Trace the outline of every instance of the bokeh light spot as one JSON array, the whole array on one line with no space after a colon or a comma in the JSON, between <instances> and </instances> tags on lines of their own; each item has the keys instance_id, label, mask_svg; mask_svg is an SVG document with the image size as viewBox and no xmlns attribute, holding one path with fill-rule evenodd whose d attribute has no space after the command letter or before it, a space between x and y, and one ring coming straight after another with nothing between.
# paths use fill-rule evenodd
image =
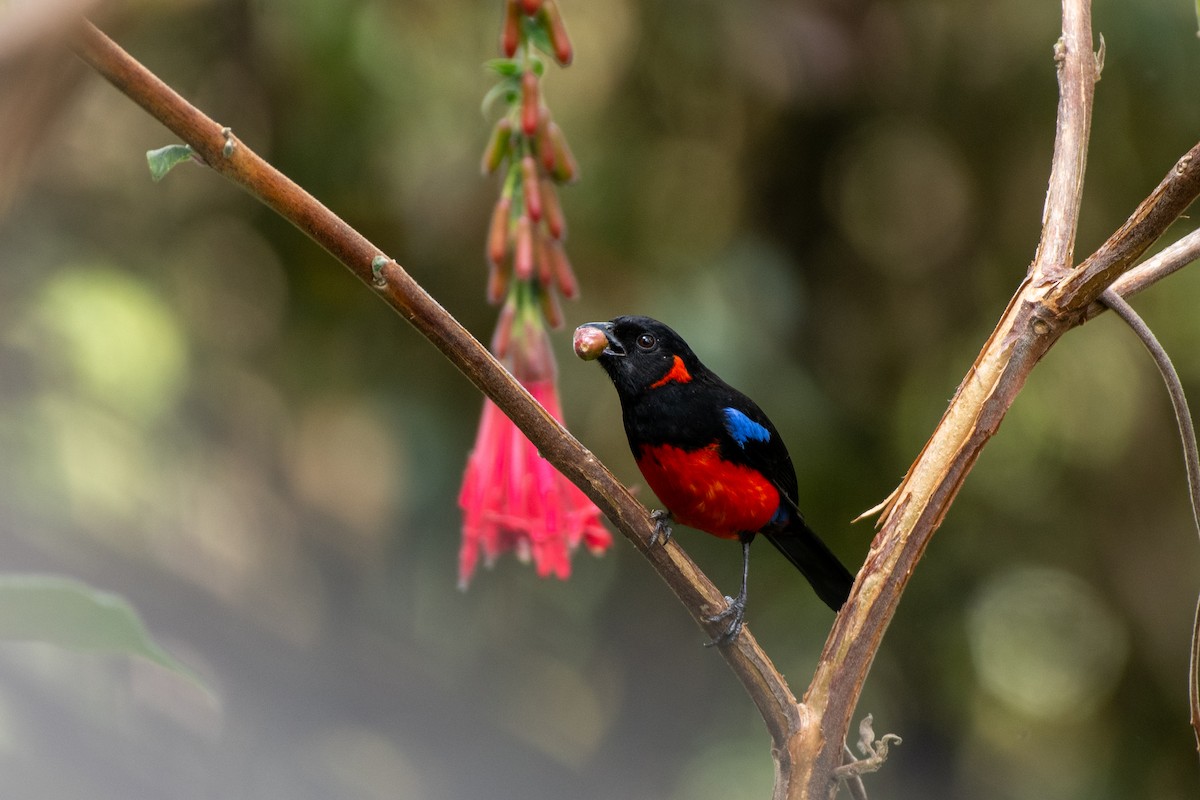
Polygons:
<instances>
[{"instance_id":1,"label":"bokeh light spot","mask_svg":"<svg viewBox=\"0 0 1200 800\"><path fill-rule=\"evenodd\" d=\"M1090 586L1069 573L1042 567L1019 567L997 576L980 591L968 613L968 635L975 668L983 685L1010 708L1029 716L1050 721L1087 716L1109 695L1121 673L1128 654L1128 634L1123 624Z\"/></svg>"},{"instance_id":2,"label":"bokeh light spot","mask_svg":"<svg viewBox=\"0 0 1200 800\"><path fill-rule=\"evenodd\" d=\"M187 373L185 341L173 315L164 302L133 276L108 267L67 269L48 282L38 308L39 321L61 353L82 389L114 410L125 412L131 417L155 417L175 404Z\"/></svg>"},{"instance_id":3,"label":"bokeh light spot","mask_svg":"<svg viewBox=\"0 0 1200 800\"><path fill-rule=\"evenodd\" d=\"M967 237L972 211L973 186L960 154L937 133L912 122L877 122L852 139L832 168L831 179L834 213L842 231L862 257L885 274L917 276L944 263L959 251Z\"/></svg>"}]
</instances>

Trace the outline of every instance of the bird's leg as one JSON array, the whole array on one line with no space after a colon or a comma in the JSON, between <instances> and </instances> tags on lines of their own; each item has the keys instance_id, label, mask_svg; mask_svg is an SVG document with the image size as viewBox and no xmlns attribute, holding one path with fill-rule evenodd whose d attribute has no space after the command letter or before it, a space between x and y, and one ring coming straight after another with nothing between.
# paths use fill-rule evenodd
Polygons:
<instances>
[{"instance_id":1,"label":"bird's leg","mask_svg":"<svg viewBox=\"0 0 1200 800\"><path fill-rule=\"evenodd\" d=\"M672 522L674 517L670 511L663 509L652 511L651 516L655 523L654 530L649 540L651 548L660 542L663 546L670 540L673 532Z\"/></svg>"},{"instance_id":2,"label":"bird's leg","mask_svg":"<svg viewBox=\"0 0 1200 800\"><path fill-rule=\"evenodd\" d=\"M747 594L748 572L750 545L754 534L743 534L739 537L742 543L743 557L743 570L741 587L737 597L725 597L727 604L726 608L719 613L704 618L709 622L720 622L728 620L725 630L705 646L723 646L733 641L740 633L743 627Z\"/></svg>"}]
</instances>

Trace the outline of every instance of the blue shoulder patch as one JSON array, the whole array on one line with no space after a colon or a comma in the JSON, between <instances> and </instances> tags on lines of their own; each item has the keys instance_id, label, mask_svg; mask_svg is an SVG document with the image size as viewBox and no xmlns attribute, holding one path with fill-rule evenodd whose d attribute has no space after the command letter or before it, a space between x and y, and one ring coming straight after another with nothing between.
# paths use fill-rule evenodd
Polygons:
<instances>
[{"instance_id":1,"label":"blue shoulder patch","mask_svg":"<svg viewBox=\"0 0 1200 800\"><path fill-rule=\"evenodd\" d=\"M726 430L741 448L745 448L747 441L752 440L763 442L767 442L771 437L769 430L762 425L754 421L742 412L734 408L723 408Z\"/></svg>"}]
</instances>

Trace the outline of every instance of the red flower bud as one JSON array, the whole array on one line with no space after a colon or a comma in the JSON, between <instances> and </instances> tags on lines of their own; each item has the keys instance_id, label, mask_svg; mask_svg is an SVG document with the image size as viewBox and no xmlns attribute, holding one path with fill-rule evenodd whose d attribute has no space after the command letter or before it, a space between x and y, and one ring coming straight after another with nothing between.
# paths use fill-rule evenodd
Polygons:
<instances>
[{"instance_id":1,"label":"red flower bud","mask_svg":"<svg viewBox=\"0 0 1200 800\"><path fill-rule=\"evenodd\" d=\"M535 257L539 284L548 290L554 283L554 266L550 249L550 244L553 240L549 237L541 226L536 226L535 231Z\"/></svg>"},{"instance_id":2,"label":"red flower bud","mask_svg":"<svg viewBox=\"0 0 1200 800\"><path fill-rule=\"evenodd\" d=\"M546 225L550 234L554 239L561 240L565 239L566 227L565 220L553 182L543 177L540 183L540 193Z\"/></svg>"},{"instance_id":3,"label":"red flower bud","mask_svg":"<svg viewBox=\"0 0 1200 800\"><path fill-rule=\"evenodd\" d=\"M539 293L539 297L543 314L549 326L553 329L558 329L562 327L564 323L564 318L560 304L554 291L549 287L543 287Z\"/></svg>"},{"instance_id":4,"label":"red flower bud","mask_svg":"<svg viewBox=\"0 0 1200 800\"><path fill-rule=\"evenodd\" d=\"M502 196L495 205L489 226L487 241L487 257L490 264L497 265L505 261L508 245L509 220L511 209L511 199L507 196Z\"/></svg>"},{"instance_id":5,"label":"red flower bud","mask_svg":"<svg viewBox=\"0 0 1200 800\"><path fill-rule=\"evenodd\" d=\"M547 127L547 135L550 144L552 167L547 170L556 182L563 183L572 182L578 178L578 166L561 130L555 122L550 122ZM546 156L543 156L543 165L546 166Z\"/></svg>"},{"instance_id":6,"label":"red flower bud","mask_svg":"<svg viewBox=\"0 0 1200 800\"><path fill-rule=\"evenodd\" d=\"M562 66L568 66L573 60L573 48L559 9L555 0L544 0L539 18L544 26L553 49L556 61Z\"/></svg>"},{"instance_id":7,"label":"red flower bud","mask_svg":"<svg viewBox=\"0 0 1200 800\"><path fill-rule=\"evenodd\" d=\"M549 139L548 128L550 121L550 114L548 108L543 104L539 109L538 126L531 142L533 152L538 158L542 167L542 172L548 174L553 170L553 149Z\"/></svg>"},{"instance_id":8,"label":"red flower bud","mask_svg":"<svg viewBox=\"0 0 1200 800\"><path fill-rule=\"evenodd\" d=\"M552 266L557 287L564 297L571 299L577 298L579 294L579 285L561 241L549 240L547 249Z\"/></svg>"},{"instance_id":9,"label":"red flower bud","mask_svg":"<svg viewBox=\"0 0 1200 800\"><path fill-rule=\"evenodd\" d=\"M540 190L536 163L532 156L524 156L521 161L522 179L522 186L525 202L525 209L531 219L535 223L541 221L543 214L543 205Z\"/></svg>"},{"instance_id":10,"label":"red flower bud","mask_svg":"<svg viewBox=\"0 0 1200 800\"><path fill-rule=\"evenodd\" d=\"M535 15L540 9L542 5L542 0L522 0L521 5L525 14L531 16Z\"/></svg>"},{"instance_id":11,"label":"red flower bud","mask_svg":"<svg viewBox=\"0 0 1200 800\"><path fill-rule=\"evenodd\" d=\"M493 262L489 264L487 288L487 299L490 304L495 305L500 303L507 294L512 275L512 266L509 259L504 259L499 262Z\"/></svg>"},{"instance_id":12,"label":"red flower bud","mask_svg":"<svg viewBox=\"0 0 1200 800\"><path fill-rule=\"evenodd\" d=\"M520 42L520 30L521 24L518 0L506 0L500 42L501 52L508 58L512 58L515 54Z\"/></svg>"},{"instance_id":13,"label":"red flower bud","mask_svg":"<svg viewBox=\"0 0 1200 800\"><path fill-rule=\"evenodd\" d=\"M515 317L516 307L515 302L508 302L502 307L491 343L491 352L499 359L504 359L508 353L509 346L511 342L512 326Z\"/></svg>"},{"instance_id":14,"label":"red flower bud","mask_svg":"<svg viewBox=\"0 0 1200 800\"><path fill-rule=\"evenodd\" d=\"M522 130L525 135L531 137L537 132L540 101L539 92L539 80L537 74L532 70L528 70L523 73L521 81L521 118Z\"/></svg>"},{"instance_id":15,"label":"red flower bud","mask_svg":"<svg viewBox=\"0 0 1200 800\"><path fill-rule=\"evenodd\" d=\"M509 144L512 131L512 122L505 116L499 120L494 127L488 143L484 151L481 163L481 170L484 175L489 175L495 172L502 162L509 149Z\"/></svg>"},{"instance_id":16,"label":"red flower bud","mask_svg":"<svg viewBox=\"0 0 1200 800\"><path fill-rule=\"evenodd\" d=\"M555 124L551 122L546 125L536 141L536 148L540 160L543 173L553 177L557 164L555 149L550 134L550 126Z\"/></svg>"},{"instance_id":17,"label":"red flower bud","mask_svg":"<svg viewBox=\"0 0 1200 800\"><path fill-rule=\"evenodd\" d=\"M533 233L532 224L527 214L522 214L517 221L515 242L514 271L519 280L529 280L533 275L534 266L533 239Z\"/></svg>"}]
</instances>

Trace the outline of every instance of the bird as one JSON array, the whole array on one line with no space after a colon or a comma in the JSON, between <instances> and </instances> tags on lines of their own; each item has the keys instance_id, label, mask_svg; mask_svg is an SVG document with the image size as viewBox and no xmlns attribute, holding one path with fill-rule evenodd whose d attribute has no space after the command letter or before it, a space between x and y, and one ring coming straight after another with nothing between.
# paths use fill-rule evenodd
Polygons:
<instances>
[{"instance_id":1,"label":"bird","mask_svg":"<svg viewBox=\"0 0 1200 800\"><path fill-rule=\"evenodd\" d=\"M598 361L618 392L628 444L640 472L666 509L653 512L655 526L650 546L669 540L676 522L724 539L739 540L742 546L742 582L737 596L726 596L726 608L705 619L723 627L709 645L725 645L735 640L743 628L746 607L750 544L760 533L806 577L820 599L836 612L847 602L854 577L806 523L797 505L797 480L791 457L774 424L753 400L724 381L702 363L682 337L666 324L647 316L619 316L609 321L585 323L575 330L574 349L582 359Z\"/></svg>"}]
</instances>

